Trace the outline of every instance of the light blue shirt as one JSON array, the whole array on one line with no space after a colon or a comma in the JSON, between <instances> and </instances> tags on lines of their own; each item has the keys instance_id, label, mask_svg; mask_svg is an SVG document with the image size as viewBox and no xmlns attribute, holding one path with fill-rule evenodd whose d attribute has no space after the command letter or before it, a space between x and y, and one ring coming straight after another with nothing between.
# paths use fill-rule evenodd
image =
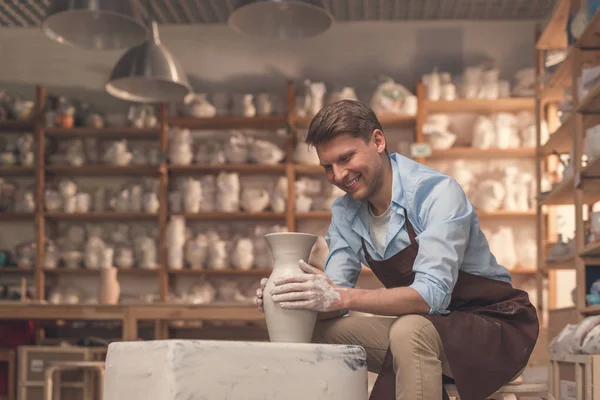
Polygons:
<instances>
[{"instance_id":1,"label":"light blue shirt","mask_svg":"<svg viewBox=\"0 0 600 400\"><path fill-rule=\"evenodd\" d=\"M410 244L404 214L405 210L416 234L419 250L413 268L415 279L410 286L420 294L430 307L430 314L445 314L460 270L472 274L512 283L510 272L505 267L498 264L480 227L479 219L472 205L460 185L450 177L394 152L389 157L393 171L392 198L391 206L395 212L391 216L385 244L384 254L379 254L369 234L370 217L367 201L354 200L348 194L338 198L332 206L332 221L325 237L330 251L325 264L325 273L338 285L345 287L354 287L361 269L361 263L368 266L362 246L361 237L371 257L376 260L388 259Z\"/></svg>"}]
</instances>

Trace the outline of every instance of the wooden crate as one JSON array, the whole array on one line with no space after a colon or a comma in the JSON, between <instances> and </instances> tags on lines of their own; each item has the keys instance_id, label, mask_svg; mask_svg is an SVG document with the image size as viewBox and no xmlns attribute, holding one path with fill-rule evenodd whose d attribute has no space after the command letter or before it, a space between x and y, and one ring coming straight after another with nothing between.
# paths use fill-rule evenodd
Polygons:
<instances>
[{"instance_id":1,"label":"wooden crate","mask_svg":"<svg viewBox=\"0 0 600 400\"><path fill-rule=\"evenodd\" d=\"M47 346L19 346L18 351L18 400L43 400L44 372L47 363L55 361L100 361L106 352L106 348ZM89 371L63 371L55 381L60 388L61 400L89 400L94 393L97 383L94 374Z\"/></svg>"},{"instance_id":2,"label":"wooden crate","mask_svg":"<svg viewBox=\"0 0 600 400\"><path fill-rule=\"evenodd\" d=\"M568 354L562 355L550 354L549 383L549 388L554 397L558 400L600 400L600 355L576 355Z\"/></svg>"},{"instance_id":3,"label":"wooden crate","mask_svg":"<svg viewBox=\"0 0 600 400\"><path fill-rule=\"evenodd\" d=\"M80 347L43 346L18 346L18 378L19 382L44 382L44 373L45 367L48 362L59 361L85 361L89 360L89 353L88 348ZM78 371L67 371L62 374L62 380L65 382L83 382L83 374Z\"/></svg>"}]
</instances>

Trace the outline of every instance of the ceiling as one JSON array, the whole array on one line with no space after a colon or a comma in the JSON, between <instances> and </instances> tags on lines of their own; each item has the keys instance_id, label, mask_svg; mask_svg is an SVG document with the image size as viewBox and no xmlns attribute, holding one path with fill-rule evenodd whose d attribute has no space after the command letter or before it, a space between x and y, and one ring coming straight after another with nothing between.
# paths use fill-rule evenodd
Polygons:
<instances>
[{"instance_id":1,"label":"ceiling","mask_svg":"<svg viewBox=\"0 0 600 400\"><path fill-rule=\"evenodd\" d=\"M500 19L517 20L543 20L552 10L556 0L322 0L337 21L447 20L496 20ZM229 14L240 0L151 0L158 22L162 24L187 24L204 23L213 24L226 23ZM0 0L0 27L38 27L48 10L51 0ZM148 0L132 0L136 3L147 13Z\"/></svg>"}]
</instances>

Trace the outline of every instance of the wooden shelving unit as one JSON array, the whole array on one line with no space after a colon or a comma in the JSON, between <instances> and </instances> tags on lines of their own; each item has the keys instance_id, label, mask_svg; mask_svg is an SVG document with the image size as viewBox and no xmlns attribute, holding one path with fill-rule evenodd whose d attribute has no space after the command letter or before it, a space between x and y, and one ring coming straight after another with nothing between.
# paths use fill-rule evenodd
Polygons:
<instances>
[{"instance_id":1,"label":"wooden shelving unit","mask_svg":"<svg viewBox=\"0 0 600 400\"><path fill-rule=\"evenodd\" d=\"M600 85L594 85L584 97L579 86L573 82L579 82L583 68L600 65L600 54L598 50L600 31L600 14L596 13L591 19L583 34L573 43L567 43L567 21L569 13L576 5L567 0L559 0L552 15L539 36L536 45L536 74L537 88L536 111L538 131L537 138L537 168L538 190L541 186L543 175L554 171L558 165L557 154L571 154L573 170L570 175L554 186L550 192L538 194L537 219L539 251L538 256L538 270L540 278L548 277L548 324L550 332L557 332L567 323L576 323L587 315L600 314L600 306L587 306L585 296L590 274L588 269L600 264L599 244L585 244L585 235L584 209L591 210L591 205L600 200L600 160L589 160L586 168L582 166L585 133L587 129L600 123ZM553 218L556 205L573 205L575 222L574 247L572 254L557 260L546 261L548 248L542 244L556 242L556 227ZM575 306L572 311L557 307L555 301L557 286L557 270L574 270L576 275L576 287ZM544 51L565 49L567 56L548 79L544 76ZM565 88L570 90L573 104L572 111L561 123L557 117L558 104L565 99ZM546 143L541 143L541 122L547 121L551 136Z\"/></svg>"},{"instance_id":2,"label":"wooden shelving unit","mask_svg":"<svg viewBox=\"0 0 600 400\"><path fill-rule=\"evenodd\" d=\"M172 165L165 161L156 166L130 165L119 167L103 165L84 165L80 166L45 164L47 158L45 146L36 146L36 167L26 169L18 167L0 169L0 177L4 174L31 176L36 180L36 211L29 214L0 214L0 220L32 221L35 225L36 267L31 270L10 269L10 274L33 274L36 285L36 301L43 302L46 296L46 280L67 276L96 276L96 270L58 268L44 270L44 248L46 225L62 222L149 222L158 226L158 268L153 270L135 268L120 270L119 275L154 278L159 282L161 306L166 306L170 284L178 276L247 276L251 277L268 276L269 269L236 270L231 268L220 270L167 269L166 231L169 218L177 215L194 222L217 223L221 221L267 222L285 224L290 231L295 231L299 222L307 220L325 222L331 219L331 211L297 212L295 202L295 184L288 185L287 207L284 213L239 211L233 213L217 212L181 213L171 212L168 207L168 192L172 181L181 177L214 174L224 171L248 175L286 176L291 183L303 175L324 176L324 169L318 165L301 165L293 162L298 130L308 128L311 118L296 118L292 111L294 107L294 87L290 82L286 88L286 113L282 115L249 118L237 117L194 118L167 115L167 105L161 105L157 129L75 127L71 129L45 128L43 111L46 98L45 89L37 88L35 116L30 121L0 122L0 131L7 129L33 132L37 143L75 138L96 138L102 140L114 140L123 139L156 141L162 154L168 153L168 131L174 127L200 130L253 129L284 130L287 134L284 146L285 162L277 164ZM44 205L44 190L48 181L63 177L94 178L118 177L127 178L158 177L160 208L156 214L111 212L76 214L46 212ZM416 116L396 115L379 115L384 129L414 129L416 143L425 143L421 128L428 113L470 113L515 112L534 108L535 100L528 98L513 98L494 100L458 100L450 102L425 102L423 84L417 86L418 110ZM478 149L457 147L446 150L433 151L429 159L458 158L486 159L493 158L534 158L537 149ZM478 213L481 220L524 219L529 220L536 216L531 212L498 211L491 213ZM528 276L536 273L528 265L510 271L516 275ZM252 307L241 306L236 308L249 313ZM374 275L367 269L362 272L368 276ZM230 308L224 306L224 316ZM420 158L420 162L426 163L428 159ZM245 318L240 314L237 319Z\"/></svg>"},{"instance_id":3,"label":"wooden shelving unit","mask_svg":"<svg viewBox=\"0 0 600 400\"><path fill-rule=\"evenodd\" d=\"M422 84L417 88L419 109L416 127L416 143L427 143L421 128L429 114L469 114L486 115L504 112L511 113L518 113L524 111L534 112L536 104L536 98L515 98L517 97L494 99L458 99L450 101L431 101L425 99L425 90ZM447 149L437 149L429 148L429 155L415 158L421 163L433 166L435 162L461 159L466 160L512 160L516 159L535 162L538 148L487 148L457 147L453 146ZM533 222L537 215L535 210L527 211L518 211L500 210L493 212L484 212L477 209L477 214L482 223L502 221L509 225L515 222L529 221ZM511 276L525 279L537 278L537 269L535 265L526 265L509 268ZM541 288L538 283L536 288L538 303L542 301Z\"/></svg>"}]
</instances>

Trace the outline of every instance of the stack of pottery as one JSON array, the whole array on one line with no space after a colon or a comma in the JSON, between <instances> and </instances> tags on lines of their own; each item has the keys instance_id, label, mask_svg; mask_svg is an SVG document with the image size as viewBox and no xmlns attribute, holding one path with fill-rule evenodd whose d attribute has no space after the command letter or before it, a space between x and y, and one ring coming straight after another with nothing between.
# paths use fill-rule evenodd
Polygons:
<instances>
[{"instance_id":1,"label":"stack of pottery","mask_svg":"<svg viewBox=\"0 0 600 400\"><path fill-rule=\"evenodd\" d=\"M184 212L189 213L196 213L200 211L203 198L202 193L202 188L201 181L190 177L183 181L183 206Z\"/></svg>"},{"instance_id":2,"label":"stack of pottery","mask_svg":"<svg viewBox=\"0 0 600 400\"><path fill-rule=\"evenodd\" d=\"M234 212L240 210L240 187L239 174L234 172L230 173L224 172L220 172L216 179L217 191L217 199L216 204L218 211L227 212Z\"/></svg>"},{"instance_id":3,"label":"stack of pottery","mask_svg":"<svg viewBox=\"0 0 600 400\"><path fill-rule=\"evenodd\" d=\"M204 268L208 255L208 240L206 235L202 234L199 234L194 237L190 238L185 245L185 260L191 269L200 269Z\"/></svg>"},{"instance_id":4,"label":"stack of pottery","mask_svg":"<svg viewBox=\"0 0 600 400\"><path fill-rule=\"evenodd\" d=\"M172 165L189 165L193 159L192 144L192 139L190 131L186 129L175 128L170 131L169 152L169 159Z\"/></svg>"},{"instance_id":5,"label":"stack of pottery","mask_svg":"<svg viewBox=\"0 0 600 400\"><path fill-rule=\"evenodd\" d=\"M208 249L208 254L207 265L208 269L217 270L221 270L225 269L229 267L228 252L228 242L220 237L215 231L207 231Z\"/></svg>"},{"instance_id":6,"label":"stack of pottery","mask_svg":"<svg viewBox=\"0 0 600 400\"><path fill-rule=\"evenodd\" d=\"M184 253L183 251L186 240L186 230L184 217L173 215L170 219L167 229L166 239L167 255L168 258L167 263L169 269L180 270L184 267Z\"/></svg>"}]
</instances>

